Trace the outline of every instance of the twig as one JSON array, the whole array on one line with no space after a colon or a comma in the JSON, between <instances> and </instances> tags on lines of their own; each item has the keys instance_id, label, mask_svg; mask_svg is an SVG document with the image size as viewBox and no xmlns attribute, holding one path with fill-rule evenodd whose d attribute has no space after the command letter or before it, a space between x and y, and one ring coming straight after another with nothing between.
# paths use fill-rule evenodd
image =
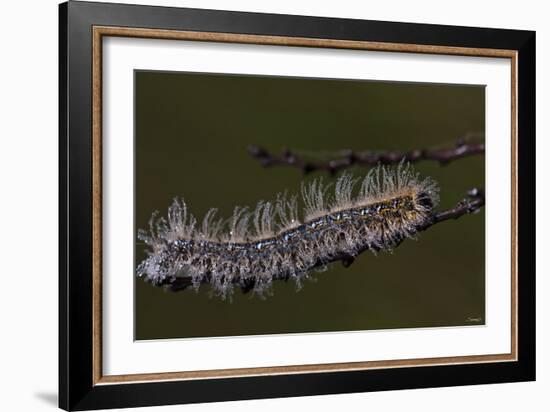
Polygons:
<instances>
[{"instance_id":1,"label":"twig","mask_svg":"<svg viewBox=\"0 0 550 412\"><path fill-rule=\"evenodd\" d=\"M319 170L325 170L332 174L354 165L363 165L390 164L397 163L404 159L411 163L425 160L438 161L442 166L461 158L485 153L485 143L469 143L464 139L459 139L454 146L449 148L419 149L408 151L359 151L347 150L339 151L334 158L326 160L319 160L307 159L299 154L288 149L283 150L282 154L274 154L263 148L252 145L248 147L248 151L251 156L259 160L260 164L265 167L278 166L278 165L296 167L306 173Z\"/></svg>"},{"instance_id":2,"label":"twig","mask_svg":"<svg viewBox=\"0 0 550 412\"><path fill-rule=\"evenodd\" d=\"M433 213L432 217L424 226L417 227L417 231L424 231L436 224L449 220L455 220L465 215L478 212L485 205L485 196L483 190L476 188L468 190L466 197L460 201L452 208ZM319 267L339 261L347 268L352 265L356 257L360 254L368 250L368 246L358 252L355 256L345 255L335 256L328 261L319 261L314 267ZM167 280L162 286L172 291L180 291L189 287L192 283L190 277L179 277ZM248 293L255 285L251 283L241 287L243 293ZM288 277L282 277L278 280L288 280ZM202 283L208 283L207 280Z\"/></svg>"}]
</instances>

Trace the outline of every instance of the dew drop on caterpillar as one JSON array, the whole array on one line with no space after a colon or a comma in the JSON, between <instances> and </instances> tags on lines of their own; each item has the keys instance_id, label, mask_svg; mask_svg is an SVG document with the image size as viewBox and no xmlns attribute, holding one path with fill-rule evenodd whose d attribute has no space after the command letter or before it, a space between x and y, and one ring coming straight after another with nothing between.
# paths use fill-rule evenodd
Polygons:
<instances>
[{"instance_id":1,"label":"dew drop on caterpillar","mask_svg":"<svg viewBox=\"0 0 550 412\"><path fill-rule=\"evenodd\" d=\"M273 280L294 279L298 285L313 270L324 266L340 256L352 258L365 249L389 251L406 238L412 238L421 226L428 222L439 200L437 183L429 177L420 179L410 165L403 162L393 167L379 166L370 170L360 183L359 192L354 197L354 189L360 181L345 173L336 180L332 196L328 194L330 186L318 180L302 185L301 195L304 206L302 217L298 211L298 197L279 194L274 202L259 202L254 210L237 207L229 220L216 219L216 209L210 209L199 226L183 200L176 199L169 208L167 218L152 215L149 231L139 230L137 237L148 245L148 257L139 264L136 273L155 285L169 284L179 277L188 277L196 291L202 283L209 283L215 293L223 297L230 295L235 286L261 294L270 290Z\"/></svg>"}]
</instances>

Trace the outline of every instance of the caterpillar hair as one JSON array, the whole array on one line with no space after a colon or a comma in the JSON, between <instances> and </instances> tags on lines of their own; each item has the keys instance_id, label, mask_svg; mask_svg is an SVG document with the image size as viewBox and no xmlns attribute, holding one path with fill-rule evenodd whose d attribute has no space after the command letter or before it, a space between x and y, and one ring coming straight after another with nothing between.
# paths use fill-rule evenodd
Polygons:
<instances>
[{"instance_id":1,"label":"caterpillar hair","mask_svg":"<svg viewBox=\"0 0 550 412\"><path fill-rule=\"evenodd\" d=\"M199 226L183 199L176 199L169 208L167 218L159 217L155 212L150 221L150 231L139 230L137 237L148 245L148 257L138 265L137 274L155 285L169 284L182 277L188 277L196 290L204 283L209 283L214 293L224 297L230 295L235 286L261 294L271 289L272 281L280 279L293 279L299 287L312 270L326 265L336 256L355 256L366 248L374 252L391 250L406 238L413 238L419 229L429 221L439 200L437 183L429 177L421 179L409 164L401 162L398 166L389 167L380 165L370 170L361 182L345 173L335 181L333 194L329 195L330 185L324 185L321 179L302 185L303 214L298 213L298 197L279 194L274 202L260 201L254 210L237 207L229 220L216 219L216 208L207 212ZM358 194L354 196L354 188L360 183Z\"/></svg>"}]
</instances>

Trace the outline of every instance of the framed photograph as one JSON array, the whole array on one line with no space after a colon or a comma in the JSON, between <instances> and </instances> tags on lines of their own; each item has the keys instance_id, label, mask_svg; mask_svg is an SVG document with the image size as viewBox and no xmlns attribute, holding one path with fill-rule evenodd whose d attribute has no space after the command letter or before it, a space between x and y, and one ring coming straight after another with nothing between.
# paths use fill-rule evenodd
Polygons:
<instances>
[{"instance_id":1,"label":"framed photograph","mask_svg":"<svg viewBox=\"0 0 550 412\"><path fill-rule=\"evenodd\" d=\"M59 403L64 410L81 410L535 380L535 32L523 31L69 1L60 5L60 360Z\"/></svg>"}]
</instances>

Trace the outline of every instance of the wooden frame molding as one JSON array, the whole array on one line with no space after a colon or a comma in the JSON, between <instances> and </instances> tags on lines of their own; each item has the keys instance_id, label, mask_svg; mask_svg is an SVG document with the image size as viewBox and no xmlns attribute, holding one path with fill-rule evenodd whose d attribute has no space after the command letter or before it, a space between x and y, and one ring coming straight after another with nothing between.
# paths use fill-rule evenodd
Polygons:
<instances>
[{"instance_id":1,"label":"wooden frame molding","mask_svg":"<svg viewBox=\"0 0 550 412\"><path fill-rule=\"evenodd\" d=\"M92 60L93 101L92 122L92 165L93 209L92 216L93 238L93 260L92 264L93 286L93 385L158 381L237 377L267 375L328 372L372 369L496 362L509 362L518 360L518 251L517 207L518 183L518 130L517 121L518 53L514 50L457 47L375 42L293 37L150 29L104 26L93 26ZM511 178L512 184L512 210L511 223L512 227L511 320L511 354L501 354L360 362L231 369L103 376L102 369L102 184L102 41L105 36L233 43L363 50L395 52L506 58L511 60L512 92L510 109L512 138Z\"/></svg>"}]
</instances>

